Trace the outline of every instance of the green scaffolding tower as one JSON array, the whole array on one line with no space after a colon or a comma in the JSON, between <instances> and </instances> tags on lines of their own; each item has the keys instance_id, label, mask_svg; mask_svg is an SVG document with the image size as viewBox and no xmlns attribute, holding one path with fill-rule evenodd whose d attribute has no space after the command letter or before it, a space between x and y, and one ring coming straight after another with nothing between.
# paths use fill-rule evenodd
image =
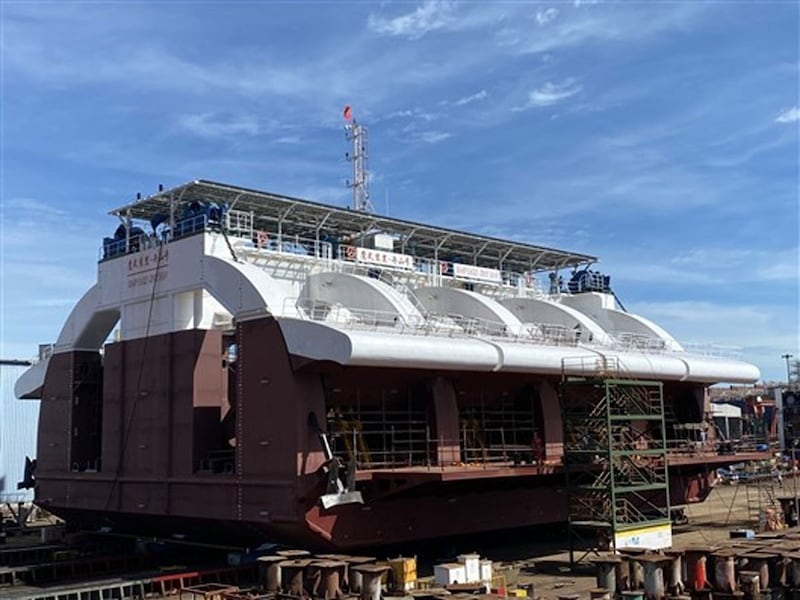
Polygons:
<instances>
[{"instance_id":1,"label":"green scaffolding tower","mask_svg":"<svg viewBox=\"0 0 800 600\"><path fill-rule=\"evenodd\" d=\"M575 563L575 542L594 538L599 542L595 545L616 549L617 535L637 537L670 528L670 513L663 394L662 382L620 378L618 369L607 371L600 369L597 375L582 377L563 377L561 393L564 430L564 459L569 511L569 541L571 566Z\"/></svg>"}]
</instances>

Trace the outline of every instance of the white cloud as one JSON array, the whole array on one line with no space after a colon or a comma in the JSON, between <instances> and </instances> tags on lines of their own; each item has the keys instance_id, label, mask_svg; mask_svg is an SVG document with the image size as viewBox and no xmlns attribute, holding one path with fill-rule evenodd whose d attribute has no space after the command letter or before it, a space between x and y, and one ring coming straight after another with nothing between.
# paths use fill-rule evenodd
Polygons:
<instances>
[{"instance_id":1,"label":"white cloud","mask_svg":"<svg viewBox=\"0 0 800 600\"><path fill-rule=\"evenodd\" d=\"M536 19L540 26L548 23L552 21L557 17L559 13L558 9L552 7L544 10L540 10L536 12Z\"/></svg>"},{"instance_id":2,"label":"white cloud","mask_svg":"<svg viewBox=\"0 0 800 600\"><path fill-rule=\"evenodd\" d=\"M276 138L271 142L281 144L298 144L302 142L302 137L295 135L287 135Z\"/></svg>"},{"instance_id":3,"label":"white cloud","mask_svg":"<svg viewBox=\"0 0 800 600\"><path fill-rule=\"evenodd\" d=\"M420 133L420 137L421 141L431 144L436 144L449 138L453 135L447 132L435 131L428 131Z\"/></svg>"},{"instance_id":4,"label":"white cloud","mask_svg":"<svg viewBox=\"0 0 800 600\"><path fill-rule=\"evenodd\" d=\"M66 214L62 209L49 203L34 199L21 197L19 198L12 198L5 202L4 209L13 213L29 213L29 216L40 215L60 216Z\"/></svg>"},{"instance_id":5,"label":"white cloud","mask_svg":"<svg viewBox=\"0 0 800 600\"><path fill-rule=\"evenodd\" d=\"M391 112L384 116L377 117L370 120L374 122L398 119L407 119L411 118L422 121L429 122L437 118L438 115L424 111L420 108L416 107L415 108L398 110Z\"/></svg>"},{"instance_id":6,"label":"white cloud","mask_svg":"<svg viewBox=\"0 0 800 600\"><path fill-rule=\"evenodd\" d=\"M703 273L709 282L727 283L733 280L741 282L797 282L800 277L800 269L798 265L798 247L777 248L768 250L753 248L724 248L709 246L689 250L675 256L670 262L680 269Z\"/></svg>"},{"instance_id":7,"label":"white cloud","mask_svg":"<svg viewBox=\"0 0 800 600\"><path fill-rule=\"evenodd\" d=\"M798 269L798 247L771 250L722 248L709 247L693 249L677 255L667 262L663 262L656 255L638 253L638 260L616 253L608 252L603 255L607 259L614 258L617 266L614 270L615 278L622 281L640 284L649 284L667 281L675 285L698 284L713 285L727 285L734 281L743 284L763 284L796 283L800 277Z\"/></svg>"},{"instance_id":8,"label":"white cloud","mask_svg":"<svg viewBox=\"0 0 800 600\"><path fill-rule=\"evenodd\" d=\"M637 303L638 307L642 309L644 314L654 318L677 319L691 323L693 327L699 324L708 324L714 321L718 321L725 324L736 323L747 323L754 327L765 325L771 317L759 307L739 305L723 305L706 301L689 301L643 302ZM721 331L728 328L717 328Z\"/></svg>"},{"instance_id":9,"label":"white cloud","mask_svg":"<svg viewBox=\"0 0 800 600\"><path fill-rule=\"evenodd\" d=\"M287 185L285 193L300 198L306 198L313 201L339 205L347 204L353 197L352 192L342 185L309 184L302 181L295 181ZM370 179L374 182L375 178L371 176Z\"/></svg>"},{"instance_id":10,"label":"white cloud","mask_svg":"<svg viewBox=\"0 0 800 600\"><path fill-rule=\"evenodd\" d=\"M413 4L388 4L384 11L364 14L367 27L388 36L416 39L427 35L422 43L437 42L429 33L470 32L447 45L421 54L418 44L397 44L387 53L374 35L359 35L327 47L329 51L309 58L296 53L282 58L280 50L242 54L232 47L201 61L180 50L181 46L160 42L158 37L142 39L139 33L148 26L152 12L138 7L120 18L116 11L106 19L94 19L85 11L72 10L73 27L70 20L46 11L33 12L24 19L10 19L5 33L16 50L6 63L8 80L22 79L46 89L76 89L91 85L179 95L182 103L169 100L172 110L182 104L184 113L201 113L210 110L205 98L224 93L227 107L245 99L247 106L268 104L273 118L295 122L302 113L304 123L338 124L339 113L331 108L352 100L356 93L370 97L364 113L381 114L389 103L419 98L419 90L434 83L460 84L461 77L473 77L475 72L491 72L499 60L590 42L634 40L674 27L685 28L698 11L682 4L668 8L604 7L604 11L559 9L558 17L546 27L536 28L536 10L523 3L478 3L430 0ZM498 102L493 104L494 112L507 117L513 107L511 98L506 105L498 91ZM198 126L207 134L220 135L202 123ZM505 31L509 37L504 44L497 44ZM387 12L400 5L401 14ZM184 100L199 100L194 107ZM543 8L541 17L547 18L548 11ZM83 35L74 37L76 27Z\"/></svg>"},{"instance_id":11,"label":"white cloud","mask_svg":"<svg viewBox=\"0 0 800 600\"><path fill-rule=\"evenodd\" d=\"M740 167L763 153L768 152L786 144L792 132L789 132L789 136L783 135L779 135L767 140L731 153L721 154L715 156L709 152L708 158L705 162L708 166L722 168Z\"/></svg>"},{"instance_id":12,"label":"white cloud","mask_svg":"<svg viewBox=\"0 0 800 600\"><path fill-rule=\"evenodd\" d=\"M800 121L800 107L797 106L784 111L775 119L776 122L783 123L788 123Z\"/></svg>"},{"instance_id":13,"label":"white cloud","mask_svg":"<svg viewBox=\"0 0 800 600\"><path fill-rule=\"evenodd\" d=\"M368 19L368 27L378 33L417 39L432 31L444 28L451 22L454 16L454 3L444 0L428 0L411 12L392 18L385 18L371 14Z\"/></svg>"},{"instance_id":14,"label":"white cloud","mask_svg":"<svg viewBox=\"0 0 800 600\"><path fill-rule=\"evenodd\" d=\"M779 379L783 366L779 358L781 353L798 346L796 305L760 305L756 304L730 305L700 300L689 301L639 302L627 307L636 313L651 318L682 342L707 343L740 348L740 355L743 360L754 363L761 369L762 379Z\"/></svg>"},{"instance_id":15,"label":"white cloud","mask_svg":"<svg viewBox=\"0 0 800 600\"><path fill-rule=\"evenodd\" d=\"M502 21L503 27L495 33L499 43L513 53L523 54L551 52L556 49L592 43L647 40L666 31L677 29L684 30L696 23L701 15L710 10L708 3L680 2L676 3L614 3L604 6L602 10L583 9L579 10L562 10L557 20L551 20L550 26L539 28L535 35L531 35L531 22L522 15L512 15ZM529 20L536 20L536 13Z\"/></svg>"},{"instance_id":16,"label":"white cloud","mask_svg":"<svg viewBox=\"0 0 800 600\"><path fill-rule=\"evenodd\" d=\"M551 106L560 102L580 92L583 88L574 79L570 78L558 83L547 82L542 86L529 92L527 103L515 110L524 110L530 108L534 108Z\"/></svg>"},{"instance_id":17,"label":"white cloud","mask_svg":"<svg viewBox=\"0 0 800 600\"><path fill-rule=\"evenodd\" d=\"M380 120L386 120L411 117L415 115L415 112L409 109L400 110L394 111L379 119Z\"/></svg>"},{"instance_id":18,"label":"white cloud","mask_svg":"<svg viewBox=\"0 0 800 600\"><path fill-rule=\"evenodd\" d=\"M474 94L460 98L452 103L456 106L461 106L472 103L478 101L484 100L488 95L486 91L482 89L478 92Z\"/></svg>"},{"instance_id":19,"label":"white cloud","mask_svg":"<svg viewBox=\"0 0 800 600\"><path fill-rule=\"evenodd\" d=\"M72 308L75 304L75 298L38 298L30 301L29 306L33 308L56 308L67 307Z\"/></svg>"},{"instance_id":20,"label":"white cloud","mask_svg":"<svg viewBox=\"0 0 800 600\"><path fill-rule=\"evenodd\" d=\"M88 200L81 211L63 210L54 203L31 198L11 198L6 202L1 200L0 238L2 242L0 257L0 354L3 358L26 358L35 354L37 342L53 341L73 305L93 282L98 251L104 235L110 235L117 225L112 218L97 224L91 217L99 213ZM63 218L68 211L70 216Z\"/></svg>"},{"instance_id":21,"label":"white cloud","mask_svg":"<svg viewBox=\"0 0 800 600\"><path fill-rule=\"evenodd\" d=\"M264 126L259 120L252 116L247 115L237 116L230 116L212 113L182 115L178 120L178 125L184 130L200 137L212 138L238 136L256 136L264 131Z\"/></svg>"}]
</instances>

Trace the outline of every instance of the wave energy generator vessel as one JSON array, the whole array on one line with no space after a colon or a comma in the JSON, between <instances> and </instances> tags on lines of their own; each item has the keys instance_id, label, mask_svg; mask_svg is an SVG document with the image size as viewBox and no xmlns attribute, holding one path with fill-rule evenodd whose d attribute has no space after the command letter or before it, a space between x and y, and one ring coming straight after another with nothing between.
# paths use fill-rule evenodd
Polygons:
<instances>
[{"instance_id":1,"label":"wave energy generator vessel","mask_svg":"<svg viewBox=\"0 0 800 600\"><path fill-rule=\"evenodd\" d=\"M36 503L79 527L125 532L247 540L280 540L345 549L570 520L591 522L593 508L568 489L570 467L580 466L584 476L610 468L593 424L599 406L621 449L615 477L627 476L625 510L642 514L706 498L717 466L742 459L718 453L704 430L708 385L717 382L750 383L760 376L754 365L684 347L658 324L620 308L606 276L590 269L595 257L427 225L209 181L194 181L134 202L112 212L122 223L101 245L96 282L74 307L50 352L16 381L18 398L42 398L35 471Z\"/></svg>"}]
</instances>

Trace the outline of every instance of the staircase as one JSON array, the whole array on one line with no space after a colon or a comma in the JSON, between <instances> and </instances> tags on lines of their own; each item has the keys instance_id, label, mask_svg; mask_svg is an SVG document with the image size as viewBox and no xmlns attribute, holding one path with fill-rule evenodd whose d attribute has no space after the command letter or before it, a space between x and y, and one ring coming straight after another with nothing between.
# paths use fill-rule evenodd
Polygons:
<instances>
[{"instance_id":1,"label":"staircase","mask_svg":"<svg viewBox=\"0 0 800 600\"><path fill-rule=\"evenodd\" d=\"M402 279L394 276L389 272L384 270L380 272L378 279L394 289L405 302L403 303L409 305L414 309L407 312L410 314L417 312L425 319L428 310L425 307L419 300L411 289L406 284Z\"/></svg>"},{"instance_id":2,"label":"staircase","mask_svg":"<svg viewBox=\"0 0 800 600\"><path fill-rule=\"evenodd\" d=\"M593 365L585 364L564 366L564 371L586 373L581 377L563 376L561 396L564 431L564 455L569 503L570 556L573 563L573 539L581 539L578 529L587 529L604 532L605 538L613 543L617 534L637 528L668 524L670 515L663 389L660 383L636 380L626 375L617 358L608 358Z\"/></svg>"},{"instance_id":3,"label":"staircase","mask_svg":"<svg viewBox=\"0 0 800 600\"><path fill-rule=\"evenodd\" d=\"M780 503L777 498L778 486L777 473L768 461L749 463L746 473L745 488L747 507L748 520L756 525L759 531L770 531L784 527Z\"/></svg>"}]
</instances>

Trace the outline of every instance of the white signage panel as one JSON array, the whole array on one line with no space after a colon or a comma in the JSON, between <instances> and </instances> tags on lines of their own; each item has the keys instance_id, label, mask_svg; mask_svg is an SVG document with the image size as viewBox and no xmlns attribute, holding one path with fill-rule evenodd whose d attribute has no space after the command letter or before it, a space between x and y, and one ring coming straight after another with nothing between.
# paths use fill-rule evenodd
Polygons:
<instances>
[{"instance_id":1,"label":"white signage panel","mask_svg":"<svg viewBox=\"0 0 800 600\"><path fill-rule=\"evenodd\" d=\"M500 270L472 265L468 265L457 263L453 263L453 277L461 279L478 280L487 281L495 283L501 283L502 281Z\"/></svg>"},{"instance_id":2,"label":"white signage panel","mask_svg":"<svg viewBox=\"0 0 800 600\"><path fill-rule=\"evenodd\" d=\"M356 250L356 262L373 264L388 267L411 270L414 266L414 260L412 256L388 251L357 247Z\"/></svg>"},{"instance_id":3,"label":"white signage panel","mask_svg":"<svg viewBox=\"0 0 800 600\"><path fill-rule=\"evenodd\" d=\"M133 253L118 256L101 262L98 266L98 281L102 291L100 306L117 306L130 300L147 299L180 288L197 287L202 280L202 258L204 251L204 238L215 237L210 234L205 234L172 241L168 244L150 247ZM223 249L229 253L228 247L222 242Z\"/></svg>"},{"instance_id":4,"label":"white signage panel","mask_svg":"<svg viewBox=\"0 0 800 600\"><path fill-rule=\"evenodd\" d=\"M672 527L670 523L666 523L619 532L615 533L615 546L617 550L628 547L645 548L652 550L668 548L672 547Z\"/></svg>"}]
</instances>

